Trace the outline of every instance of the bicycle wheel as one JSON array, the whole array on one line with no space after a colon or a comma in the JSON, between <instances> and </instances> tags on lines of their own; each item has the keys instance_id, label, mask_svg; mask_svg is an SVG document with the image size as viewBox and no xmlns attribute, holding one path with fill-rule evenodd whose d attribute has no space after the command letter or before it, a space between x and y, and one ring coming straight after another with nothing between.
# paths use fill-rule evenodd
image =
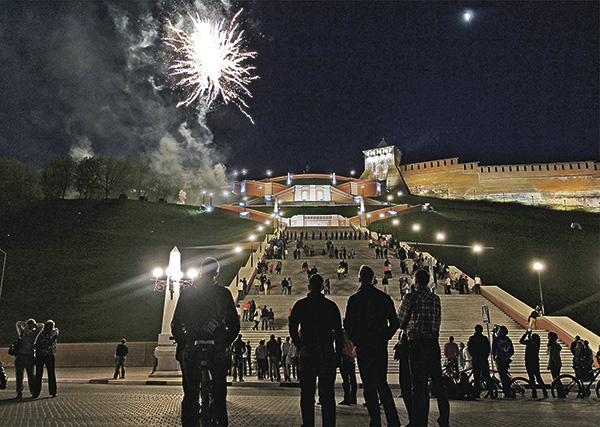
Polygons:
<instances>
[{"instance_id":1,"label":"bicycle wheel","mask_svg":"<svg viewBox=\"0 0 600 427\"><path fill-rule=\"evenodd\" d=\"M516 377L511 380L510 386L513 393L516 398L522 398L526 397L526 391L531 388L530 384L528 379L521 377Z\"/></svg>"},{"instance_id":2,"label":"bicycle wheel","mask_svg":"<svg viewBox=\"0 0 600 427\"><path fill-rule=\"evenodd\" d=\"M577 378L572 375L568 374L562 374L553 380L552 385L552 393L553 397L572 398L577 398L579 395L582 388L581 384ZM563 392L561 394L560 389L562 387Z\"/></svg>"},{"instance_id":3,"label":"bicycle wheel","mask_svg":"<svg viewBox=\"0 0 600 427\"><path fill-rule=\"evenodd\" d=\"M214 412L213 408L212 395L212 386L210 374L208 369L203 369L201 373L201 384L200 393L201 397L200 420L202 426L210 426L214 425Z\"/></svg>"}]
</instances>

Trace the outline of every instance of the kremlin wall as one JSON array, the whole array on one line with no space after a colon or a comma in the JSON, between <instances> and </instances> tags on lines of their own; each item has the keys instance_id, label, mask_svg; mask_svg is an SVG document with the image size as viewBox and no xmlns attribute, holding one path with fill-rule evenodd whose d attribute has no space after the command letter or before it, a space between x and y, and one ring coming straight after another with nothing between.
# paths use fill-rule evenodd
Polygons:
<instances>
[{"instance_id":1,"label":"kremlin wall","mask_svg":"<svg viewBox=\"0 0 600 427\"><path fill-rule=\"evenodd\" d=\"M502 200L536 204L556 205L568 207L579 207L596 209L600 208L600 162L589 161L535 164L481 166L478 162L460 163L457 157L439 160L400 165L399 171L410 192L414 194L426 194L442 197L453 197Z\"/></svg>"}]
</instances>

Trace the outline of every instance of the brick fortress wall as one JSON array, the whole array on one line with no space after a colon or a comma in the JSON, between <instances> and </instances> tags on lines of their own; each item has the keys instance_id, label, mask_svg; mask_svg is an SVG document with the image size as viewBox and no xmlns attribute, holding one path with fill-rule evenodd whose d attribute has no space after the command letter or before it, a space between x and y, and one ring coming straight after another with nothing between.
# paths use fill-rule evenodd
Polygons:
<instances>
[{"instance_id":1,"label":"brick fortress wall","mask_svg":"<svg viewBox=\"0 0 600 427\"><path fill-rule=\"evenodd\" d=\"M457 157L439 160L402 165L399 169L410 191L414 194L428 194L442 197L481 198L529 203L600 209L600 163L595 161L534 164L480 166L478 162L460 163Z\"/></svg>"}]
</instances>

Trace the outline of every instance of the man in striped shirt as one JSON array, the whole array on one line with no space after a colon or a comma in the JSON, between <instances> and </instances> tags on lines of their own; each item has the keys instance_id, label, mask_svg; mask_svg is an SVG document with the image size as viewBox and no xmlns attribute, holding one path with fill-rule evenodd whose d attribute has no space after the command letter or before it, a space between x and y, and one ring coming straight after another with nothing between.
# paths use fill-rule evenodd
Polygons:
<instances>
[{"instance_id":1,"label":"man in striped shirt","mask_svg":"<svg viewBox=\"0 0 600 427\"><path fill-rule=\"evenodd\" d=\"M403 297L399 310L400 329L406 330L408 335L410 372L412 377L414 401L414 417L412 421L415 425L426 426L428 418L429 404L428 377L432 379L433 388L438 401L439 414L438 423L442 427L449 425L449 404L447 394L442 383L440 346L438 341L441 318L441 305L439 297L428 289L428 285L430 277L428 272L424 270L418 270L415 274L415 291L407 294Z\"/></svg>"}]
</instances>

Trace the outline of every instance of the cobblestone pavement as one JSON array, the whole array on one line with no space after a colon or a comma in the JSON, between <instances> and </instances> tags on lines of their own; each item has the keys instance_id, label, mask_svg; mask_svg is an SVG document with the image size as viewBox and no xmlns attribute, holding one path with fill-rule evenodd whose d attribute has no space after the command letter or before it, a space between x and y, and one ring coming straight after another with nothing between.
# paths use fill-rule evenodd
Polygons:
<instances>
[{"instance_id":1,"label":"cobblestone pavement","mask_svg":"<svg viewBox=\"0 0 600 427\"><path fill-rule=\"evenodd\" d=\"M14 390L0 390L0 425L8 426L178 426L180 404L182 393L181 387L171 386L84 384L59 384L59 395L55 398L48 398L45 389L38 399L13 400ZM451 425L472 426L572 426L596 425L600 414L600 400L594 397L584 400L559 401L552 399L532 400L483 400L475 402L451 401ZM290 426L301 425L299 402L300 389L279 387L230 387L228 397L228 407L231 426ZM358 406L337 406L338 426L368 426L368 416L360 397ZM437 411L434 399L431 403L430 425L436 425ZM401 399L396 399L402 423L407 422ZM320 408L316 406L316 420L320 424ZM339 389L337 401L341 400Z\"/></svg>"}]
</instances>

